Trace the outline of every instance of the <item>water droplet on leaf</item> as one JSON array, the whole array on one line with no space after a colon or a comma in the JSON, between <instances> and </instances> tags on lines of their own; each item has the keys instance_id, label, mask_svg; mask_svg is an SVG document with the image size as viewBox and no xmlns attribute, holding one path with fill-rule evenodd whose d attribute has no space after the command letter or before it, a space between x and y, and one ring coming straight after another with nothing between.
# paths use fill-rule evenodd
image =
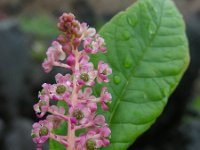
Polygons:
<instances>
[{"instance_id":1,"label":"water droplet on leaf","mask_svg":"<svg viewBox=\"0 0 200 150\"><path fill-rule=\"evenodd\" d=\"M151 34L155 34L156 32L156 25L153 23L149 25L149 33Z\"/></svg>"},{"instance_id":2,"label":"water droplet on leaf","mask_svg":"<svg viewBox=\"0 0 200 150\"><path fill-rule=\"evenodd\" d=\"M134 26L136 25L138 21L137 20L137 15L135 14L132 15L127 17L128 24L132 26L132 27L136 27Z\"/></svg>"},{"instance_id":3,"label":"water droplet on leaf","mask_svg":"<svg viewBox=\"0 0 200 150\"><path fill-rule=\"evenodd\" d=\"M124 62L124 67L126 68L130 68L132 65L132 61L130 57L127 57Z\"/></svg>"},{"instance_id":4,"label":"water droplet on leaf","mask_svg":"<svg viewBox=\"0 0 200 150\"><path fill-rule=\"evenodd\" d=\"M154 7L153 8L154 12L157 13L158 13L158 9Z\"/></svg>"},{"instance_id":5,"label":"water droplet on leaf","mask_svg":"<svg viewBox=\"0 0 200 150\"><path fill-rule=\"evenodd\" d=\"M119 84L121 82L121 78L119 76L115 75L113 78L115 84Z\"/></svg>"},{"instance_id":6,"label":"water droplet on leaf","mask_svg":"<svg viewBox=\"0 0 200 150\"><path fill-rule=\"evenodd\" d=\"M126 31L122 33L122 35L123 39L128 40L129 40L131 36L129 32Z\"/></svg>"}]
</instances>

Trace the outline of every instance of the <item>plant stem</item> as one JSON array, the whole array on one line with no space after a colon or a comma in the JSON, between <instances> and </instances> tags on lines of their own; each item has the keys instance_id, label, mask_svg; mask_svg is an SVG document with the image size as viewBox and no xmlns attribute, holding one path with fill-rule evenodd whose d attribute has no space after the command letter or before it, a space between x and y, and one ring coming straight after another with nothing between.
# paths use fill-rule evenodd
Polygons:
<instances>
[{"instance_id":1,"label":"plant stem","mask_svg":"<svg viewBox=\"0 0 200 150\"><path fill-rule=\"evenodd\" d=\"M68 123L68 144L69 142L68 150L75 150L75 142L76 138L75 133L75 127L73 127L73 125L70 120ZM74 74L73 83L73 89L71 99L71 103L73 108L75 107L77 102L78 97L77 88L78 90L77 84L77 80ZM79 57L79 53L77 49L75 51L74 49L75 63L75 67L73 71L75 72L75 71L79 70L79 61L78 63ZM70 117L72 117L71 115Z\"/></svg>"},{"instance_id":2,"label":"plant stem","mask_svg":"<svg viewBox=\"0 0 200 150\"><path fill-rule=\"evenodd\" d=\"M72 128L71 122L69 122L68 125L68 144L69 142L68 150L75 150L75 128Z\"/></svg>"}]
</instances>

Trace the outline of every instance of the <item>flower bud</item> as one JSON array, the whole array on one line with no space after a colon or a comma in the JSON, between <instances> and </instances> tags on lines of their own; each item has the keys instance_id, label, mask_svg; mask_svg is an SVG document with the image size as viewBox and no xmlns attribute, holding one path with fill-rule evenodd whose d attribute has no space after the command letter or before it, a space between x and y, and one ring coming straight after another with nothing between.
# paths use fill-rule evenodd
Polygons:
<instances>
[{"instance_id":1,"label":"flower bud","mask_svg":"<svg viewBox=\"0 0 200 150\"><path fill-rule=\"evenodd\" d=\"M64 42L62 49L63 47L63 51L69 53L72 49L72 45L71 47L70 43L66 42L65 44Z\"/></svg>"},{"instance_id":2,"label":"flower bud","mask_svg":"<svg viewBox=\"0 0 200 150\"><path fill-rule=\"evenodd\" d=\"M66 62L69 66L73 66L75 63L75 58L73 54L70 54L67 58L67 60Z\"/></svg>"},{"instance_id":3,"label":"flower bud","mask_svg":"<svg viewBox=\"0 0 200 150\"><path fill-rule=\"evenodd\" d=\"M73 43L74 47L77 48L79 46L80 42L79 38L74 38Z\"/></svg>"},{"instance_id":4,"label":"flower bud","mask_svg":"<svg viewBox=\"0 0 200 150\"><path fill-rule=\"evenodd\" d=\"M66 41L66 39L64 35L59 35L57 38L58 42L61 43L65 43Z\"/></svg>"}]
</instances>

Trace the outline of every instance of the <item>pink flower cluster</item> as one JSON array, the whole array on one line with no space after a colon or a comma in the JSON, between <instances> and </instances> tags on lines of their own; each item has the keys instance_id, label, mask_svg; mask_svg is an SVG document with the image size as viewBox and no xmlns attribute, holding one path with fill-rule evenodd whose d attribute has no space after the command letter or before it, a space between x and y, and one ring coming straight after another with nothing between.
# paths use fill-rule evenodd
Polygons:
<instances>
[{"instance_id":1,"label":"pink flower cluster","mask_svg":"<svg viewBox=\"0 0 200 150\"><path fill-rule=\"evenodd\" d=\"M44 69L47 73L51 71L54 66L59 66L72 71L72 75L68 74L63 75L59 73L55 76L56 84L49 84L45 83L42 85L42 89L39 93L39 102L33 106L38 118L42 118L46 117L46 119L33 124L33 128L32 132L33 140L37 145L37 150L42 150L42 144L50 138L55 140L64 145L69 150L93 150L101 147L105 147L109 145L109 137L111 132L103 115L97 115L96 111L99 103L102 109L106 111L109 109L107 105L111 100L111 95L108 91L107 87L103 87L98 98L93 95L92 86L96 83L109 82L108 76L113 72L107 64L102 61L99 61L98 66L95 67L92 62L89 62L90 58L88 54L96 54L99 52L105 53L106 51L104 39L98 34L94 28L89 28L86 23L81 23L76 20L74 15L70 13L71 14L64 13L59 19L58 28L62 31L62 35L59 35L56 41L52 42L52 46L46 52L47 56L42 65ZM53 133L54 129L59 128L63 122L67 122L67 135L57 135ZM51 105L50 101L62 101L67 104L67 111L63 106ZM85 132L77 135L77 131L84 129Z\"/></svg>"}]
</instances>

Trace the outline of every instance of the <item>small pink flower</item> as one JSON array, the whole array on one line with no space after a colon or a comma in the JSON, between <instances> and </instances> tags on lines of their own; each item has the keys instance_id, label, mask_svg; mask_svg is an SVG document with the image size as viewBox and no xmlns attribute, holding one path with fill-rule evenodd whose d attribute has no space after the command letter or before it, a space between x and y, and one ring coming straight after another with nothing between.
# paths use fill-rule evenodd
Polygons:
<instances>
[{"instance_id":1,"label":"small pink flower","mask_svg":"<svg viewBox=\"0 0 200 150\"><path fill-rule=\"evenodd\" d=\"M102 115L97 115L94 119L94 124L98 126L105 126L106 125L106 121L104 116Z\"/></svg>"},{"instance_id":2,"label":"small pink flower","mask_svg":"<svg viewBox=\"0 0 200 150\"><path fill-rule=\"evenodd\" d=\"M38 103L33 106L35 111L38 118L42 118L46 113L48 111L49 105L49 100L40 100Z\"/></svg>"},{"instance_id":3,"label":"small pink flower","mask_svg":"<svg viewBox=\"0 0 200 150\"><path fill-rule=\"evenodd\" d=\"M94 80L96 77L96 73L97 75L96 71L91 71L87 72L82 72L78 74L79 80L78 81L79 85L81 82L81 84L89 86L93 86L94 84Z\"/></svg>"},{"instance_id":4,"label":"small pink flower","mask_svg":"<svg viewBox=\"0 0 200 150\"><path fill-rule=\"evenodd\" d=\"M82 23L81 26L81 32L83 33L83 37L84 39L87 38L92 37L96 34L96 30L93 28L89 28L87 25L87 23Z\"/></svg>"},{"instance_id":5,"label":"small pink flower","mask_svg":"<svg viewBox=\"0 0 200 150\"><path fill-rule=\"evenodd\" d=\"M78 104L77 106L73 108L71 107L69 111L73 117L74 118L76 119L76 124L81 124L81 125L89 123L91 119L92 113L92 112L86 105L82 104Z\"/></svg>"},{"instance_id":6,"label":"small pink flower","mask_svg":"<svg viewBox=\"0 0 200 150\"><path fill-rule=\"evenodd\" d=\"M52 86L49 88L50 94L51 99L56 100L65 100L67 102L69 99L70 93L72 89L71 76L70 74L66 74L64 77L63 75L59 73L60 74L58 74L55 76L57 84L50 85Z\"/></svg>"},{"instance_id":7,"label":"small pink flower","mask_svg":"<svg viewBox=\"0 0 200 150\"><path fill-rule=\"evenodd\" d=\"M38 95L39 99L43 100L48 101L50 97L50 91L51 85L46 83L45 82L42 86L43 89L39 92L39 97Z\"/></svg>"},{"instance_id":8,"label":"small pink flower","mask_svg":"<svg viewBox=\"0 0 200 150\"><path fill-rule=\"evenodd\" d=\"M94 131L89 131L88 133L82 134L81 135L79 138L79 139L76 144L76 149L79 150L83 150L94 149L98 148L96 146L96 142L93 138L96 134L96 132Z\"/></svg>"},{"instance_id":9,"label":"small pink flower","mask_svg":"<svg viewBox=\"0 0 200 150\"><path fill-rule=\"evenodd\" d=\"M94 129L97 130L95 129L100 128L108 125L106 124L105 120L106 121L104 116L102 115L97 115L94 113L90 113L85 120L88 120L83 122L79 124L81 125L78 127L79 129L82 128Z\"/></svg>"},{"instance_id":10,"label":"small pink flower","mask_svg":"<svg viewBox=\"0 0 200 150\"><path fill-rule=\"evenodd\" d=\"M85 55L87 54L82 52L80 57L79 60L79 67L80 69L78 70L93 70L93 68L94 68L92 63L90 61L89 63L90 57L87 55Z\"/></svg>"},{"instance_id":11,"label":"small pink flower","mask_svg":"<svg viewBox=\"0 0 200 150\"><path fill-rule=\"evenodd\" d=\"M96 34L96 30L93 28L88 28L87 32L86 37L92 37Z\"/></svg>"},{"instance_id":12,"label":"small pink flower","mask_svg":"<svg viewBox=\"0 0 200 150\"><path fill-rule=\"evenodd\" d=\"M79 139L76 144L77 146L76 145L77 150L82 150L95 149L99 148L103 146L104 147L109 145L109 143L110 143L108 139L107 139L111 132L109 128L105 126L106 127L89 130L87 133L81 135Z\"/></svg>"},{"instance_id":13,"label":"small pink flower","mask_svg":"<svg viewBox=\"0 0 200 150\"><path fill-rule=\"evenodd\" d=\"M99 53L97 52L100 51L104 53L106 52L105 44L104 39L97 34L96 34L94 38L92 38L90 37L85 39L83 43L83 45L85 52L93 54Z\"/></svg>"},{"instance_id":14,"label":"small pink flower","mask_svg":"<svg viewBox=\"0 0 200 150\"><path fill-rule=\"evenodd\" d=\"M113 98L112 97L110 93L108 93L107 87L103 87L101 93L100 98L100 102L103 110L108 110L108 106L106 104L107 102L111 102L109 101Z\"/></svg>"},{"instance_id":15,"label":"small pink flower","mask_svg":"<svg viewBox=\"0 0 200 150\"><path fill-rule=\"evenodd\" d=\"M46 73L48 73L52 70L53 66L53 62L52 59L45 59L43 63L42 62L42 67L43 67Z\"/></svg>"},{"instance_id":16,"label":"small pink flower","mask_svg":"<svg viewBox=\"0 0 200 150\"><path fill-rule=\"evenodd\" d=\"M64 121L63 118L60 117L55 115L49 115L48 114L47 119L50 123L51 121L53 125L53 128L58 128L63 121ZM62 106L59 107L55 106L51 106L50 109L52 112L55 112L59 114L64 115L65 113L65 108Z\"/></svg>"},{"instance_id":17,"label":"small pink flower","mask_svg":"<svg viewBox=\"0 0 200 150\"><path fill-rule=\"evenodd\" d=\"M108 75L112 74L112 69L108 66L109 65L102 62L104 61L99 61L98 66L97 80L99 83L104 82L109 82Z\"/></svg>"},{"instance_id":18,"label":"small pink flower","mask_svg":"<svg viewBox=\"0 0 200 150\"><path fill-rule=\"evenodd\" d=\"M97 34L96 35L96 41L98 46L99 44L99 50L103 53L105 53L107 49L106 50L105 43L104 39Z\"/></svg>"},{"instance_id":19,"label":"small pink flower","mask_svg":"<svg viewBox=\"0 0 200 150\"><path fill-rule=\"evenodd\" d=\"M96 97L95 96L91 96L92 92L92 89L90 88L85 88L84 92L83 93L80 89L79 94L79 96L78 96L80 100L81 103L85 103L86 106L87 104L88 109L89 107L91 111L94 112L97 110L97 106L96 102L91 101L91 99L95 99Z\"/></svg>"},{"instance_id":20,"label":"small pink flower","mask_svg":"<svg viewBox=\"0 0 200 150\"><path fill-rule=\"evenodd\" d=\"M84 64L88 63L88 62L90 59L90 57L84 53L82 53L81 57L79 59L79 63L80 65L84 65Z\"/></svg>"},{"instance_id":21,"label":"small pink flower","mask_svg":"<svg viewBox=\"0 0 200 150\"><path fill-rule=\"evenodd\" d=\"M53 84L51 90L51 99L54 100L63 100L68 101L70 96L69 86L68 88L67 84L61 84L57 83L59 84Z\"/></svg>"},{"instance_id":22,"label":"small pink flower","mask_svg":"<svg viewBox=\"0 0 200 150\"><path fill-rule=\"evenodd\" d=\"M92 63L88 63L83 65L82 65L79 71L75 73L76 75L77 80L78 78L78 84L82 85L93 86L94 84L94 79L95 79L97 75L97 71L95 69L94 71L93 65Z\"/></svg>"},{"instance_id":23,"label":"small pink flower","mask_svg":"<svg viewBox=\"0 0 200 150\"><path fill-rule=\"evenodd\" d=\"M99 136L94 136L94 138L96 142L96 148L105 147L109 145L110 143L111 142L107 139L110 135L111 133L111 129L110 131L109 127L105 126L103 127L99 127L101 128L92 129L97 133L95 134Z\"/></svg>"},{"instance_id":24,"label":"small pink flower","mask_svg":"<svg viewBox=\"0 0 200 150\"><path fill-rule=\"evenodd\" d=\"M57 83L61 84L65 84L69 87L70 87L72 83L71 82L71 75L69 74L67 74L63 76L63 75L59 73L55 76L56 82Z\"/></svg>"},{"instance_id":25,"label":"small pink flower","mask_svg":"<svg viewBox=\"0 0 200 150\"><path fill-rule=\"evenodd\" d=\"M38 144L42 144L49 138L51 130L53 129L53 124L50 122L46 120L41 120L43 121L39 121L39 123L34 123L33 126L32 134L31 134L33 137L33 141Z\"/></svg>"},{"instance_id":26,"label":"small pink flower","mask_svg":"<svg viewBox=\"0 0 200 150\"><path fill-rule=\"evenodd\" d=\"M101 136L102 137L106 138L107 137L111 134L111 130L106 126L105 126L101 128L98 129L100 129L99 133Z\"/></svg>"},{"instance_id":27,"label":"small pink flower","mask_svg":"<svg viewBox=\"0 0 200 150\"><path fill-rule=\"evenodd\" d=\"M82 54L79 60L79 70L82 71L89 71L94 70L94 66L93 63L89 62L90 57L87 55L85 54L87 53L82 53Z\"/></svg>"},{"instance_id":28,"label":"small pink flower","mask_svg":"<svg viewBox=\"0 0 200 150\"><path fill-rule=\"evenodd\" d=\"M54 56L55 61L62 60L64 60L66 58L66 54L64 53L62 49L62 45L56 41L53 41L52 45L53 46L48 49L50 50L47 50L47 56L50 55L50 57L52 53Z\"/></svg>"},{"instance_id":29,"label":"small pink flower","mask_svg":"<svg viewBox=\"0 0 200 150\"><path fill-rule=\"evenodd\" d=\"M85 52L89 53L94 54L98 53L99 49L99 48L96 42L92 40L94 39L93 38L88 38L84 40L83 44Z\"/></svg>"},{"instance_id":30,"label":"small pink flower","mask_svg":"<svg viewBox=\"0 0 200 150\"><path fill-rule=\"evenodd\" d=\"M55 112L63 115L65 114L65 108L62 106L58 106L53 105L51 106L50 106L49 110L50 108L51 112Z\"/></svg>"},{"instance_id":31,"label":"small pink flower","mask_svg":"<svg viewBox=\"0 0 200 150\"><path fill-rule=\"evenodd\" d=\"M87 87L87 89L86 87L83 93L80 89L79 94L79 99L87 100L92 98L96 98L93 96L91 96L92 92L92 88Z\"/></svg>"},{"instance_id":32,"label":"small pink flower","mask_svg":"<svg viewBox=\"0 0 200 150\"><path fill-rule=\"evenodd\" d=\"M48 48L46 55L47 53L47 59L45 59L42 65L45 71L46 73L47 71L47 73L51 71L54 64L54 62L56 62L60 60L64 60L66 56L65 52L63 52L62 47L62 45L56 41L55 40L52 44L52 46Z\"/></svg>"}]
</instances>

